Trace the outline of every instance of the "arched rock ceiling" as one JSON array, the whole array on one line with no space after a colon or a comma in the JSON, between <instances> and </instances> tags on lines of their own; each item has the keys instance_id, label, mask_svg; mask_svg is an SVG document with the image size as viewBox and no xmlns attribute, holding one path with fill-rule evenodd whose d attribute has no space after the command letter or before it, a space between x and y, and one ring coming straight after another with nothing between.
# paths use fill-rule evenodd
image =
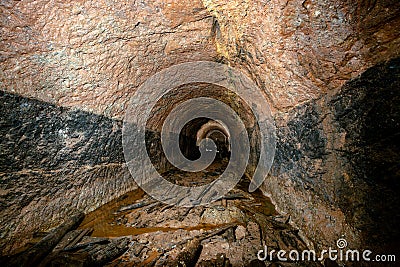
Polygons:
<instances>
[{"instance_id":1,"label":"arched rock ceiling","mask_svg":"<svg viewBox=\"0 0 400 267\"><path fill-rule=\"evenodd\" d=\"M257 1L243 0L226 1L222 0L204 0L205 5L218 22L215 26L216 44L219 54L230 64L247 72L267 94L275 107L280 109L290 107L319 96L329 90L337 89L348 80L355 77L371 66L400 54L400 2L396 0L358 1L347 0L343 1L334 0L322 1L303 0L287 1L274 0L270 1L262 0Z\"/></svg>"},{"instance_id":2,"label":"arched rock ceiling","mask_svg":"<svg viewBox=\"0 0 400 267\"><path fill-rule=\"evenodd\" d=\"M251 128L256 127L254 116L247 102L231 91L230 91L223 87L214 84L198 83L189 83L176 88L171 89L167 94L163 95L153 107L146 125L147 128L156 132L161 132L165 120L172 110L178 106L191 98L204 97L212 98L220 101L230 107L238 114L247 128Z\"/></svg>"},{"instance_id":3,"label":"arched rock ceiling","mask_svg":"<svg viewBox=\"0 0 400 267\"><path fill-rule=\"evenodd\" d=\"M138 86L149 77L164 68L187 61L206 60L214 61L216 57L213 41L210 37L212 17L199 0L159 1L148 1L118 0L66 1L60 0L52 1L38 0L36 1L0 1L0 24L1 38L0 42L1 64L0 75L1 89L64 106L72 106L110 117L122 118L126 102Z\"/></svg>"},{"instance_id":4,"label":"arched rock ceiling","mask_svg":"<svg viewBox=\"0 0 400 267\"><path fill-rule=\"evenodd\" d=\"M399 54L399 0L359 1L312 1L244 0L224 1L220 0L126 1L50 1L40 0L35 1L1 1L0 81L2 90L16 93L64 106L70 106L115 118L122 118L128 100L138 86L150 76L162 69L181 62L201 60L221 61L243 70L262 88L273 107L283 110L338 88L346 81L371 66Z\"/></svg>"}]
</instances>

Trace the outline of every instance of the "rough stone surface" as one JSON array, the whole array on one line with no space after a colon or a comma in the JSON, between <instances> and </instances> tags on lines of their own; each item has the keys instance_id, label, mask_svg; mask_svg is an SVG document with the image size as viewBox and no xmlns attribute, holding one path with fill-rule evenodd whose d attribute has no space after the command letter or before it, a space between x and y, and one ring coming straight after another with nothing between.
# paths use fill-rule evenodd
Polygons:
<instances>
[{"instance_id":1,"label":"rough stone surface","mask_svg":"<svg viewBox=\"0 0 400 267\"><path fill-rule=\"evenodd\" d=\"M0 1L1 13L0 28L1 33L0 50L1 56L0 89L20 94L63 106L73 106L81 109L110 117L123 117L126 103L137 87L153 74L169 66L183 62L201 60L214 60L216 53L211 36L212 18L200 1L126 1L56 1L49 3L45 1Z\"/></svg>"},{"instance_id":2,"label":"rough stone surface","mask_svg":"<svg viewBox=\"0 0 400 267\"><path fill-rule=\"evenodd\" d=\"M398 236L398 205L399 149L396 143L399 131L399 60L386 62L400 55L400 2L396 0L356 1L296 1L265 0L143 1L16 1L0 0L0 7L0 116L1 240L9 244L34 230L47 229L66 216L72 206L87 212L135 187L123 164L120 131L126 105L138 86L153 74L172 65L187 61L206 60L222 62L244 71L255 81L273 106L278 130L277 154L272 172L263 187L276 203L318 248L330 246L343 234L354 247L382 240L389 243ZM373 234L378 229L379 235Z\"/></svg>"},{"instance_id":3,"label":"rough stone surface","mask_svg":"<svg viewBox=\"0 0 400 267\"><path fill-rule=\"evenodd\" d=\"M338 1L334 0L324 1L313 1L307 0L285 1L276 0L268 1L260 0L256 1L242 0L227 1L219 0L203 0L204 4L215 18L214 27L216 46L221 60L247 72L265 93L275 108L284 109L320 96L329 90L336 89L348 80L357 76L369 67L383 61L399 55L400 33L397 29L400 24L400 3L396 0L360 1Z\"/></svg>"},{"instance_id":4,"label":"rough stone surface","mask_svg":"<svg viewBox=\"0 0 400 267\"><path fill-rule=\"evenodd\" d=\"M399 185L398 180L400 156L400 148L397 141L400 130L399 108L400 104L400 60L396 59L369 69L359 77L351 81L335 94L299 106L287 113L281 113L276 116L278 141L277 152L271 174L267 179L263 188L270 195L280 209L291 215L293 222L306 232L307 236L316 243L317 247L324 247L334 244L335 240L344 236L353 247L378 244L382 247L396 242L399 234L397 227L400 217L398 210L399 196Z\"/></svg>"},{"instance_id":5,"label":"rough stone surface","mask_svg":"<svg viewBox=\"0 0 400 267\"><path fill-rule=\"evenodd\" d=\"M233 65L247 72L264 91L274 106L280 109L294 106L311 98L316 98L328 90L337 88L369 67L399 54L399 2L395 0L385 0L362 2L332 0L323 2L303 1L260 1L237 0L233 1L206 0L200 1L94 1L79 2L57 1L50 4L44 1L2 1L1 80L3 89L65 106L74 106L97 113L113 117L121 117L128 99L137 87L151 75L164 68L182 62L198 60L219 60Z\"/></svg>"},{"instance_id":6,"label":"rough stone surface","mask_svg":"<svg viewBox=\"0 0 400 267\"><path fill-rule=\"evenodd\" d=\"M270 209L272 205L262 194L259 189L251 195L242 190L248 187L248 183L241 181L234 190L235 194L240 194L242 198L233 198L228 200L225 207L219 205L219 201L208 205L191 208L171 206L156 202L145 206L136 206L130 210L120 209L128 203L149 203L150 198L140 189L132 191L88 214L80 226L80 229L93 229L93 236L127 236L132 235L132 242L128 251L108 266L129 266L133 265L166 266L177 266L176 261L185 261L187 266L258 266L253 264L257 259L257 253L266 244L270 250L278 251L282 249L287 251L294 249L300 250L305 249L305 245L297 230L292 227L288 222L281 222L274 209ZM291 262L288 266L322 266L317 262L303 262L299 264ZM277 260L276 255L265 259L266 265ZM179 175L185 178L192 178L190 174L181 171ZM220 264L225 262L230 265ZM217 166L221 163L213 163Z\"/></svg>"},{"instance_id":7,"label":"rough stone surface","mask_svg":"<svg viewBox=\"0 0 400 267\"><path fill-rule=\"evenodd\" d=\"M122 152L121 133L122 123L105 117L82 111L59 107L36 100L25 98L0 91L0 133L2 137L0 141L0 163L1 247L3 252L19 246L35 232L45 230L56 225L76 209L86 212L90 211L118 196L135 188L135 184L124 164Z\"/></svg>"}]
</instances>

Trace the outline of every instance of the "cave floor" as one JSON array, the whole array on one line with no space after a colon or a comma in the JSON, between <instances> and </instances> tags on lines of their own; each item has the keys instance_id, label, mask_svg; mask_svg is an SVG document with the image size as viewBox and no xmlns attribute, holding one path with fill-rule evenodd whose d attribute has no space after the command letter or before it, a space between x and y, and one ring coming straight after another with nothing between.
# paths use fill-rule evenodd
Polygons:
<instances>
[{"instance_id":1,"label":"cave floor","mask_svg":"<svg viewBox=\"0 0 400 267\"><path fill-rule=\"evenodd\" d=\"M288 224L289 218L278 214L270 200L258 190L251 194L246 191L248 183L242 181L221 200L208 205L190 208L171 206L155 201L139 189L130 192L87 214L79 229L93 229L91 235L86 240L106 237L116 239L123 237L129 237L130 242L127 251L107 265L110 266L269 266L276 263L276 254L272 262L257 260L257 252L267 245L268 249L299 250L306 249L306 245L298 235L298 231ZM185 177L186 173L176 171L167 173L165 177L170 180L183 185L207 183L216 178L224 169L223 163L209 168L201 173ZM279 264L285 266L320 266L319 263L286 263Z\"/></svg>"},{"instance_id":2,"label":"cave floor","mask_svg":"<svg viewBox=\"0 0 400 267\"><path fill-rule=\"evenodd\" d=\"M301 251L307 248L298 231L289 224L290 217L278 214L270 200L259 189L251 194L247 192L248 182L243 178L242 181L222 199L208 205L189 208L166 205L153 199L140 189L129 192L87 214L76 230L69 231L39 266L143 266L323 266L316 262L279 262L276 253L265 261L257 260L257 252L268 246L268 251L293 250ZM224 163L213 165L200 173L192 174L175 171L165 173L164 178L182 185L204 184L216 179L224 169Z\"/></svg>"}]
</instances>

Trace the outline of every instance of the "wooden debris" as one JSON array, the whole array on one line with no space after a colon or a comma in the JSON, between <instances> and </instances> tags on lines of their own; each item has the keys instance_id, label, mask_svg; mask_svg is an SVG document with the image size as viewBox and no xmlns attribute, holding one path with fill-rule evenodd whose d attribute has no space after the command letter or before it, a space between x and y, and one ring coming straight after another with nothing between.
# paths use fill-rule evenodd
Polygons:
<instances>
[{"instance_id":1,"label":"wooden debris","mask_svg":"<svg viewBox=\"0 0 400 267\"><path fill-rule=\"evenodd\" d=\"M87 228L89 229L84 229L75 239L70 242L66 248L72 247L76 245L77 243L81 241L81 240L84 236L89 235L93 232L93 229L91 228Z\"/></svg>"},{"instance_id":2,"label":"wooden debris","mask_svg":"<svg viewBox=\"0 0 400 267\"><path fill-rule=\"evenodd\" d=\"M228 194L222 197L221 199L231 200L240 199L244 199L248 198L244 195L239 193L236 193L232 194Z\"/></svg>"},{"instance_id":3,"label":"wooden debris","mask_svg":"<svg viewBox=\"0 0 400 267\"><path fill-rule=\"evenodd\" d=\"M183 214L179 215L177 219L179 221L183 221L192 209L192 207L189 207L188 209L187 207Z\"/></svg>"},{"instance_id":4,"label":"wooden debris","mask_svg":"<svg viewBox=\"0 0 400 267\"><path fill-rule=\"evenodd\" d=\"M113 240L102 238L89 239L87 242L79 244L83 237L91 233L92 229L83 229L67 232L77 227L84 217L82 213L80 213L70 218L62 225L57 228L35 245L27 251L17 255L5 264L7 266L82 266L101 266L123 254L128 248L130 238L124 238ZM49 254L50 250L53 252Z\"/></svg>"},{"instance_id":5,"label":"wooden debris","mask_svg":"<svg viewBox=\"0 0 400 267\"><path fill-rule=\"evenodd\" d=\"M118 211L121 212L127 211L140 208L147 206L156 202L156 201L152 200L154 201L142 201L138 203L134 203L120 208Z\"/></svg>"},{"instance_id":6,"label":"wooden debris","mask_svg":"<svg viewBox=\"0 0 400 267\"><path fill-rule=\"evenodd\" d=\"M196 238L202 241L206 239L210 238L216 235L222 234L224 232L228 229L236 226L237 224L235 223L231 223L233 224L228 224L220 228L217 228L217 229L210 232L204 233L193 238ZM187 240L183 240L175 244L176 246L185 244L187 242L192 239L185 239Z\"/></svg>"},{"instance_id":7,"label":"wooden debris","mask_svg":"<svg viewBox=\"0 0 400 267\"><path fill-rule=\"evenodd\" d=\"M159 207L163 205L163 203L159 202L155 202L155 203L148 205L145 209L145 210L148 214L153 212L154 211Z\"/></svg>"},{"instance_id":8,"label":"wooden debris","mask_svg":"<svg viewBox=\"0 0 400 267\"><path fill-rule=\"evenodd\" d=\"M224 197L221 201L221 205L226 208L227 206L227 199L225 198Z\"/></svg>"},{"instance_id":9,"label":"wooden debris","mask_svg":"<svg viewBox=\"0 0 400 267\"><path fill-rule=\"evenodd\" d=\"M148 257L143 261L139 264L138 265L138 266L143 267L151 267L155 266L156 263L160 256L160 253L156 251L151 251L148 255ZM161 266L167 266L169 265L164 264ZM172 265L169 266L172 266L176 267L177 266L172 264Z\"/></svg>"},{"instance_id":10,"label":"wooden debris","mask_svg":"<svg viewBox=\"0 0 400 267\"><path fill-rule=\"evenodd\" d=\"M61 240L56 246L53 250L53 252L61 251L62 250L66 247L78 236L84 231L82 230L75 230L68 232Z\"/></svg>"},{"instance_id":11,"label":"wooden debris","mask_svg":"<svg viewBox=\"0 0 400 267\"><path fill-rule=\"evenodd\" d=\"M94 241L83 244L79 244L72 247L67 248L61 251L55 252L50 255L43 261L41 263L38 267L53 266L101 266L113 260L123 254L128 248L129 242L129 238L123 238L115 240L111 240L103 238L98 238L99 240ZM82 250L76 251L77 249L81 249L83 248L87 248ZM99 241L103 241L100 243Z\"/></svg>"},{"instance_id":12,"label":"wooden debris","mask_svg":"<svg viewBox=\"0 0 400 267\"><path fill-rule=\"evenodd\" d=\"M210 232L205 233L189 239L183 240L175 244L168 249L163 252L165 253L170 251L176 247L179 246L185 245L181 254L179 254L176 260L168 260L162 263L162 266L174 266L172 267L181 266L195 266L196 263L201 253L202 248L201 243L204 240L220 234L233 227L238 224L229 224ZM192 252L185 252L183 255L182 253L188 250ZM195 260L197 260L193 264L189 264ZM155 259L158 260L160 255ZM198 255L195 253L199 253Z\"/></svg>"},{"instance_id":13,"label":"wooden debris","mask_svg":"<svg viewBox=\"0 0 400 267\"><path fill-rule=\"evenodd\" d=\"M61 251L63 251L67 248L74 246L86 235L90 234L90 233L94 230L90 228L88 229L81 229L68 232L61 240L54 249L52 253L51 253L41 262L39 266L47 266L51 263L53 263L56 259L60 257L59 255ZM68 257L66 256L64 260L64 261L68 261L67 257L72 259L70 260L75 260L75 256ZM80 262L82 259L82 257L78 257Z\"/></svg>"},{"instance_id":14,"label":"wooden debris","mask_svg":"<svg viewBox=\"0 0 400 267\"><path fill-rule=\"evenodd\" d=\"M171 208L174 206L172 205L167 205L169 204L165 205L162 209L161 207L161 210L158 212L161 213L167 209Z\"/></svg>"},{"instance_id":15,"label":"wooden debris","mask_svg":"<svg viewBox=\"0 0 400 267\"><path fill-rule=\"evenodd\" d=\"M102 248L99 250L93 251L89 251L89 260L88 265L91 266L101 266L109 262L122 255L128 248L129 242L130 244L130 239L128 238L121 238L116 240L112 240L109 244L100 246Z\"/></svg>"},{"instance_id":16,"label":"wooden debris","mask_svg":"<svg viewBox=\"0 0 400 267\"><path fill-rule=\"evenodd\" d=\"M65 248L64 247L64 251L75 251L81 249L98 244L106 244L110 242L111 241L107 238L99 238L95 237L97 238L92 238L92 240L90 241L85 242L77 244L73 246L69 246Z\"/></svg>"},{"instance_id":17,"label":"wooden debris","mask_svg":"<svg viewBox=\"0 0 400 267\"><path fill-rule=\"evenodd\" d=\"M189 240L181 252L174 261L165 263L165 266L178 266L180 267L195 266L200 256L202 249L201 241L197 238L192 238L194 239Z\"/></svg>"},{"instance_id":18,"label":"wooden debris","mask_svg":"<svg viewBox=\"0 0 400 267\"><path fill-rule=\"evenodd\" d=\"M84 236L89 235L94 230L91 228L87 228L89 229L81 229L68 232L64 237L57 245L54 249L53 252L57 252L75 246Z\"/></svg>"},{"instance_id":19,"label":"wooden debris","mask_svg":"<svg viewBox=\"0 0 400 267\"><path fill-rule=\"evenodd\" d=\"M80 212L75 215L69 218L61 225L55 229L40 241L26 251L13 257L7 264L7 266L35 266L39 264L52 250L69 230L74 229L80 224L84 217L83 213Z\"/></svg>"},{"instance_id":20,"label":"wooden debris","mask_svg":"<svg viewBox=\"0 0 400 267\"><path fill-rule=\"evenodd\" d=\"M138 242L135 242L134 247L133 245L132 253L137 257L139 257L141 253L146 246L145 245Z\"/></svg>"},{"instance_id":21,"label":"wooden debris","mask_svg":"<svg viewBox=\"0 0 400 267\"><path fill-rule=\"evenodd\" d=\"M258 224L263 225L270 225L277 229L283 230L284 229L293 228L289 225L275 220L270 216L268 216L257 211L251 207L247 205L240 205L240 209L241 208L251 213L255 218L257 220L265 221L263 222L258 221ZM264 223L267 222L269 223Z\"/></svg>"},{"instance_id":22,"label":"wooden debris","mask_svg":"<svg viewBox=\"0 0 400 267\"><path fill-rule=\"evenodd\" d=\"M53 257L52 256L51 261L43 262L38 266L52 266L50 267L57 266L65 266L82 267L86 267L87 265L87 253L69 253L63 252L57 254L57 257Z\"/></svg>"}]
</instances>

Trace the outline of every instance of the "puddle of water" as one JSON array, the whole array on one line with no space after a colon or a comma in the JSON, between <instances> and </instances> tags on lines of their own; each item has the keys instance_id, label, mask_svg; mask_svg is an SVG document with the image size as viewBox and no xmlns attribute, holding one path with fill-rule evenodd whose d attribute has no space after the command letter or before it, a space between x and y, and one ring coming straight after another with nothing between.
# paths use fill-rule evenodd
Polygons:
<instances>
[{"instance_id":1,"label":"puddle of water","mask_svg":"<svg viewBox=\"0 0 400 267\"><path fill-rule=\"evenodd\" d=\"M159 231L174 231L180 229L190 231L203 229L204 230L211 230L221 226L222 225L213 225L201 224L194 227L171 228L169 227L149 227L143 228L127 227L121 220L124 216L133 211L117 212L122 207L137 202L145 197L145 192L139 188L119 197L100 207L87 215L79 227L79 229L89 228L93 228L92 236L97 237L117 237L122 236L137 235ZM275 208L270 199L263 194L260 189L258 189L251 194L255 200L255 202L250 204L253 209L268 216L271 215L277 215ZM247 179L243 179L236 187L246 192L248 188L249 182ZM210 171L216 172L225 166L220 162L211 166L206 174ZM190 180L200 181L205 178L200 176L205 174L201 171L199 177L193 174L190 174ZM185 178L183 182L188 182ZM178 175L181 173L177 173L174 175Z\"/></svg>"},{"instance_id":2,"label":"puddle of water","mask_svg":"<svg viewBox=\"0 0 400 267\"><path fill-rule=\"evenodd\" d=\"M264 195L260 189L258 189L252 193L251 194L254 199L255 199L255 204L261 204L259 205L252 205L252 208L258 212L268 216L273 216L278 215L278 213L275 208L270 198ZM245 179L241 179L243 180L236 186L240 189L246 192L248 190L249 182L247 181L242 181Z\"/></svg>"},{"instance_id":3,"label":"puddle of water","mask_svg":"<svg viewBox=\"0 0 400 267\"><path fill-rule=\"evenodd\" d=\"M117 212L120 207L131 204L143 198L145 194L143 190L139 189L136 189L125 194L113 200L93 211L87 214L82 222L78 228L78 229L93 228L93 232L91 236L100 237L112 237L129 235L134 234L134 228L129 228L122 225L115 225L116 220L124 213L119 213Z\"/></svg>"},{"instance_id":4,"label":"puddle of water","mask_svg":"<svg viewBox=\"0 0 400 267\"><path fill-rule=\"evenodd\" d=\"M145 194L141 189L136 189L136 190L129 192L118 198L110 202L87 214L85 218L78 228L78 229L93 228L92 237L116 237L133 235L137 235L159 231L167 232L168 231L175 231L181 229L188 231L198 230L202 229L206 231L220 227L225 225L200 224L193 227L183 227L179 228L165 227L150 227L142 228L128 227L122 224L118 226L116 223L119 218L132 211L121 212L117 212L120 207L134 203L134 202L143 198Z\"/></svg>"}]
</instances>

